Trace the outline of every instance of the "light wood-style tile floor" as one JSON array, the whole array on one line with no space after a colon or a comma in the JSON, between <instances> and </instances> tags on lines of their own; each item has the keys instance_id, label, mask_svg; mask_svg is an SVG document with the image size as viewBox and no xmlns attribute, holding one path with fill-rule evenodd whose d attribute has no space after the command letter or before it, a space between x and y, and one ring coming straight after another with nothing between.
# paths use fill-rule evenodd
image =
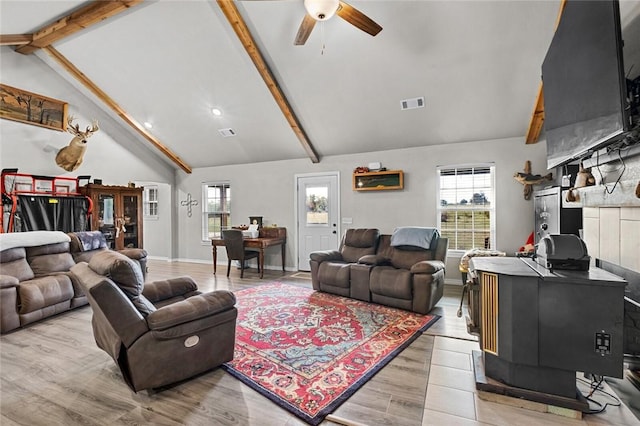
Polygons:
<instances>
[{"instance_id":1,"label":"light wood-style tile floor","mask_svg":"<svg viewBox=\"0 0 640 426\"><path fill-rule=\"evenodd\" d=\"M108 355L96 347L90 325L91 311L88 305L0 337L0 425L120 425L124 424L193 425L300 425L305 424L220 369L216 369L157 393L133 393L123 382L118 369ZM369 381L321 424L327 426L341 423L353 425L453 425L457 424L508 425L599 425L606 424L635 425L640 423L625 407L609 407L604 414L585 417L583 421L570 420L550 414L542 414L479 400L475 392L470 353L479 346L466 331L464 320L456 317L460 295L458 287L448 286L444 297L433 312L443 317ZM202 291L221 289L237 290L276 281L307 287L311 286L308 274L267 270L261 281L255 269L245 270L244 279L240 279L238 270L233 268L230 278L226 278L226 265L219 265L217 275L213 276L211 265L193 263L153 261L149 265L149 280L184 275L193 276Z\"/></svg>"}]
</instances>

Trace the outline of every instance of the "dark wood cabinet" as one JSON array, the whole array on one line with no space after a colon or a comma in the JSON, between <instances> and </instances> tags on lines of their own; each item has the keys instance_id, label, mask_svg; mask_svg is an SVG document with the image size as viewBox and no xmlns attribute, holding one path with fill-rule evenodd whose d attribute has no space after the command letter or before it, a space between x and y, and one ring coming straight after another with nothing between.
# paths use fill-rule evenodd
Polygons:
<instances>
[{"instance_id":1,"label":"dark wood cabinet","mask_svg":"<svg viewBox=\"0 0 640 426\"><path fill-rule=\"evenodd\" d=\"M90 223L91 230L100 230L105 236L110 248L118 250L126 248L143 248L143 229L142 188L136 188L121 186L115 186L88 184L80 189L81 193L91 198L93 207Z\"/></svg>"}]
</instances>

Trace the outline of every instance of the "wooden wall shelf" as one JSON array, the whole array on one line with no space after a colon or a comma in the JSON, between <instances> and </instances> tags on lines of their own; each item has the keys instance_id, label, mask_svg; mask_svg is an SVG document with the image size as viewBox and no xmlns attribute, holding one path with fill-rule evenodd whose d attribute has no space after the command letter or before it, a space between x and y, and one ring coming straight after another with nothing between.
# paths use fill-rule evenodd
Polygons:
<instances>
[{"instance_id":1,"label":"wooden wall shelf","mask_svg":"<svg viewBox=\"0 0 640 426\"><path fill-rule=\"evenodd\" d=\"M404 185L403 171L399 170L394 170L390 171L386 171L362 173L353 173L353 191L367 191L390 190L396 190L403 189Z\"/></svg>"}]
</instances>

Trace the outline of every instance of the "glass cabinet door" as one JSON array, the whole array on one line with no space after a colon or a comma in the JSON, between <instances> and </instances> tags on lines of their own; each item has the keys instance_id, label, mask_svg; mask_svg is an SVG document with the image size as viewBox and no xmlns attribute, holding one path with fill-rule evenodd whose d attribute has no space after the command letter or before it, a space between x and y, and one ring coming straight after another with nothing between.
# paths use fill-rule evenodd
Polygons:
<instances>
[{"instance_id":1,"label":"glass cabinet door","mask_svg":"<svg viewBox=\"0 0 640 426\"><path fill-rule=\"evenodd\" d=\"M139 248L138 242L139 240L139 228L140 224L137 222L139 215L138 209L140 204L140 200L138 195L123 194L123 199L124 241L123 244L124 248Z\"/></svg>"},{"instance_id":2,"label":"glass cabinet door","mask_svg":"<svg viewBox=\"0 0 640 426\"><path fill-rule=\"evenodd\" d=\"M98 229L104 234L110 249L115 249L116 247L115 241L116 237L116 229L115 198L114 194L102 193L98 197Z\"/></svg>"}]
</instances>

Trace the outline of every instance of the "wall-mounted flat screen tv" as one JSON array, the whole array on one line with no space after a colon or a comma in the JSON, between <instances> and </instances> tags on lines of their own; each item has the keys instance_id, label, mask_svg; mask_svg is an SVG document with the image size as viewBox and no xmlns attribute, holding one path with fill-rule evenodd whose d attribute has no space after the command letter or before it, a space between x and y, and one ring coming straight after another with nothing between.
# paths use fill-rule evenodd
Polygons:
<instances>
[{"instance_id":1,"label":"wall-mounted flat screen tv","mask_svg":"<svg viewBox=\"0 0 640 426\"><path fill-rule=\"evenodd\" d=\"M629 127L622 48L619 5L617 1L580 1L568 0L542 66L542 73L545 117L544 124L547 146L547 167L551 168L571 162L618 139Z\"/></svg>"}]
</instances>

